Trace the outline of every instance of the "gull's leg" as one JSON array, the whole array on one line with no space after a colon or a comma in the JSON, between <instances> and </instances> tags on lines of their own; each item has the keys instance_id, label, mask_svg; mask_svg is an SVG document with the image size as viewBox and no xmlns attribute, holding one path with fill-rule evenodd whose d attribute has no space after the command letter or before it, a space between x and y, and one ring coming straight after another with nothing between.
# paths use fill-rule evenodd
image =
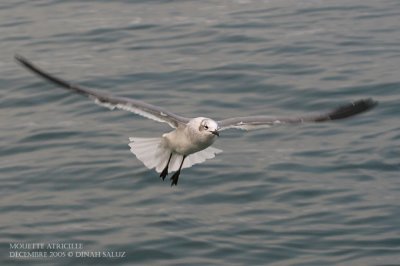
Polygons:
<instances>
[{"instance_id":1,"label":"gull's leg","mask_svg":"<svg viewBox=\"0 0 400 266\"><path fill-rule=\"evenodd\" d=\"M172 152L169 157L168 161L165 167L160 175L160 178L162 178L163 182L165 178L168 174L168 168L170 161L172 157Z\"/></svg>"},{"instance_id":2,"label":"gull's leg","mask_svg":"<svg viewBox=\"0 0 400 266\"><path fill-rule=\"evenodd\" d=\"M183 163L186 157L187 156L183 156L183 158L179 168L170 179L171 179L172 183L171 181L171 186L176 185L177 185L179 177Z\"/></svg>"}]
</instances>

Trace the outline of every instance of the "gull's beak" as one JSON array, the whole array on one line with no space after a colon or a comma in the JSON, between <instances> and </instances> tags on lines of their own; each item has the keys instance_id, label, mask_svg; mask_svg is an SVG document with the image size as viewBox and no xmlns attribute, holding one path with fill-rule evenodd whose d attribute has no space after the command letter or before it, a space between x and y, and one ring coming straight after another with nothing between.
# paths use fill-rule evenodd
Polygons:
<instances>
[{"instance_id":1,"label":"gull's beak","mask_svg":"<svg viewBox=\"0 0 400 266\"><path fill-rule=\"evenodd\" d=\"M219 133L216 129L215 131L211 131L211 133L219 137Z\"/></svg>"}]
</instances>

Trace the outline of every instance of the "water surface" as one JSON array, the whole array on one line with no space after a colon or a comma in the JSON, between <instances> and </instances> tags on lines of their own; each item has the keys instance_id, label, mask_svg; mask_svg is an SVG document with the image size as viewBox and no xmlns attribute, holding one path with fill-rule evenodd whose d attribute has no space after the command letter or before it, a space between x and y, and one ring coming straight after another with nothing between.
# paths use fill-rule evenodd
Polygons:
<instances>
[{"instance_id":1,"label":"water surface","mask_svg":"<svg viewBox=\"0 0 400 266\"><path fill-rule=\"evenodd\" d=\"M288 0L254 1L250 0L224 1L9 1L0 3L0 96L1 118L0 177L1 265L71 265L75 264L114 265L398 265L400 261L400 180L399 74L400 56L399 1L302 1ZM381 103L374 111L345 121L289 127L285 126L252 132L226 131L214 146L225 151L214 159L183 171L178 186L171 188L168 182L162 182L154 171L147 170L129 151L128 137L155 137L171 129L167 126L121 111L109 111L78 95L72 95L39 79L17 65L13 59L14 53L20 53L53 73L78 83L100 89L116 95L131 97L162 106L173 112L192 117L201 115L217 119L239 115L296 115L301 113L325 111L358 98L373 97ZM109 251L126 252L125 258L55 258L37 259L9 258L10 243L81 243L85 252Z\"/></svg>"}]
</instances>

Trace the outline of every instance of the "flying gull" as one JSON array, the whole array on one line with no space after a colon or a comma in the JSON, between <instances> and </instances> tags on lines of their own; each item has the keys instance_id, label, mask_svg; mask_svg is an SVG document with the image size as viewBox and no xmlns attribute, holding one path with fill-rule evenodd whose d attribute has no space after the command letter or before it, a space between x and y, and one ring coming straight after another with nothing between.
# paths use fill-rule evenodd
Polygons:
<instances>
[{"instance_id":1,"label":"flying gull","mask_svg":"<svg viewBox=\"0 0 400 266\"><path fill-rule=\"evenodd\" d=\"M329 112L320 114L289 117L259 116L235 117L222 120L215 120L204 117L189 118L175 114L164 109L138 100L122 97L118 97L74 84L52 75L44 71L20 55L15 55L15 59L23 66L39 76L63 88L88 97L92 99L98 104L109 108L126 110L153 120L169 124L174 130L170 132L163 134L161 138L142 138L130 137L130 150L149 169L154 168L160 174L160 178L165 179L169 172L175 172L171 177L171 186L177 185L181 170L215 157L221 150L211 146L219 136L221 131L233 128L247 130L269 127L284 124L299 124L309 122L322 122L346 118L370 110L378 103L370 98L358 100L339 107Z\"/></svg>"}]
</instances>

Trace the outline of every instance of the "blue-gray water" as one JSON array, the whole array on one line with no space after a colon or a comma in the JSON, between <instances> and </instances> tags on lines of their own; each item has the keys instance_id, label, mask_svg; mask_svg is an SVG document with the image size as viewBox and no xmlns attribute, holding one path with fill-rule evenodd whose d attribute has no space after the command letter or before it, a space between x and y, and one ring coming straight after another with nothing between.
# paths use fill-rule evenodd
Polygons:
<instances>
[{"instance_id":1,"label":"blue-gray water","mask_svg":"<svg viewBox=\"0 0 400 266\"><path fill-rule=\"evenodd\" d=\"M113 265L400 265L400 103L400 1L237 0L211 1L53 1L6 0L0 2L0 142L0 265L72 265L76 264ZM240 115L293 115L327 110L359 98L373 97L381 104L369 113L334 123L283 126L251 132L225 131L214 146L225 151L214 159L183 171L177 188L161 181L155 171L146 169L129 151L128 136L155 137L171 129L167 126L121 111L109 111L78 95L73 95L41 80L16 64L12 56L20 53L53 73L72 81L117 95L131 97L162 106L173 112L192 117L201 115L217 119ZM84 252L108 251L125 252L125 258L10 258L10 243L80 243Z\"/></svg>"}]
</instances>

